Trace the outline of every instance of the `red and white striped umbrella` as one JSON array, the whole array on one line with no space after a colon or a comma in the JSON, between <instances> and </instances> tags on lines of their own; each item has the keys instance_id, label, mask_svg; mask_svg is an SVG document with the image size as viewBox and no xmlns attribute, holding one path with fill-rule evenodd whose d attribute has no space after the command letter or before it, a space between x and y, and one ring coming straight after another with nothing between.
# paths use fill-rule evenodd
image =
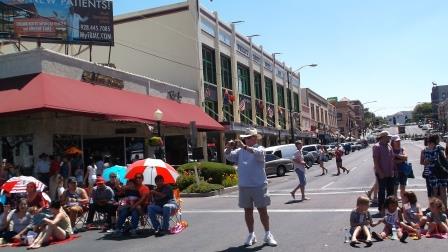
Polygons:
<instances>
[{"instance_id":1,"label":"red and white striped umbrella","mask_svg":"<svg viewBox=\"0 0 448 252\"><path fill-rule=\"evenodd\" d=\"M8 180L2 185L1 190L10 193L26 193L26 188L28 183L33 182L36 184L37 191L41 192L45 189L46 185L32 176L20 176L16 177L13 177Z\"/></svg>"},{"instance_id":2,"label":"red and white striped umbrella","mask_svg":"<svg viewBox=\"0 0 448 252\"><path fill-rule=\"evenodd\" d=\"M139 160L130 165L127 172L126 177L128 179L132 179L138 174L143 174L144 178L143 184L155 185L155 176L159 175L163 176L165 183L172 184L176 183L176 180L179 175L177 171L170 165L159 159L153 159L147 158L149 159Z\"/></svg>"}]
</instances>

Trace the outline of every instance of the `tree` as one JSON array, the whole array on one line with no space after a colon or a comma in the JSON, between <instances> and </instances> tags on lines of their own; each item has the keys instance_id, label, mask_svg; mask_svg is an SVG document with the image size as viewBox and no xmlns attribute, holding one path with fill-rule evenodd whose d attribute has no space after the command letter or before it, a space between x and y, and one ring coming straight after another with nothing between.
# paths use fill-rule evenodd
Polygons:
<instances>
[{"instance_id":1,"label":"tree","mask_svg":"<svg viewBox=\"0 0 448 252\"><path fill-rule=\"evenodd\" d=\"M432 104L428 102L429 103L421 103L416 105L413 111L413 119L417 122L421 121L426 118L432 118Z\"/></svg>"}]
</instances>

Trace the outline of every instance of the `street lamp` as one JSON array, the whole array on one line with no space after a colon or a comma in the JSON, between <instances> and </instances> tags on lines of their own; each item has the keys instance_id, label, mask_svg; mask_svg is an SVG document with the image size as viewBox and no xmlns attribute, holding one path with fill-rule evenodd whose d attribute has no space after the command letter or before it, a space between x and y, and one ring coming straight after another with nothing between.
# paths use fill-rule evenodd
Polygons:
<instances>
[{"instance_id":1,"label":"street lamp","mask_svg":"<svg viewBox=\"0 0 448 252\"><path fill-rule=\"evenodd\" d=\"M291 90L290 83L289 71L287 71L287 75L288 89L289 89L291 93L291 97L289 97L290 108L289 112L290 121L290 125L291 143L295 142L294 141L294 131L292 118L293 120L292 111L292 99L293 91ZM316 67L319 65L317 64L307 64L309 65L304 65L298 68L297 70L293 71L293 73L297 73L298 77L298 81L299 87L299 89L301 85L300 74L300 70L305 67ZM299 102L298 112L299 116L299 128L300 126L300 109L301 103ZM298 95L300 101L300 91Z\"/></svg>"},{"instance_id":2,"label":"street lamp","mask_svg":"<svg viewBox=\"0 0 448 252\"><path fill-rule=\"evenodd\" d=\"M153 116L154 118L157 122L157 128L158 136L159 136L161 141L164 142L162 141L161 130L161 121L163 117L163 113L160 109L156 109L154 112ZM163 159L162 148L160 144L159 145L158 152L158 156L155 158L162 159Z\"/></svg>"},{"instance_id":3,"label":"street lamp","mask_svg":"<svg viewBox=\"0 0 448 252\"><path fill-rule=\"evenodd\" d=\"M274 56L282 54L279 52L274 52L273 54L272 52L273 62L273 69L272 67L273 78L275 78L276 74L276 60ZM278 124L277 123L276 127L279 131L278 141L280 141L280 130L281 126ZM275 93L277 88L276 82L273 83L274 91ZM279 118L275 118L278 122L279 120ZM278 97L277 99L277 107L278 105ZM274 96L274 102L276 98ZM276 111L278 111L278 106L277 109ZM278 113L277 116L278 117Z\"/></svg>"},{"instance_id":4,"label":"street lamp","mask_svg":"<svg viewBox=\"0 0 448 252\"><path fill-rule=\"evenodd\" d=\"M258 34L255 34L247 36L247 38L251 38L260 36L262 36Z\"/></svg>"}]
</instances>

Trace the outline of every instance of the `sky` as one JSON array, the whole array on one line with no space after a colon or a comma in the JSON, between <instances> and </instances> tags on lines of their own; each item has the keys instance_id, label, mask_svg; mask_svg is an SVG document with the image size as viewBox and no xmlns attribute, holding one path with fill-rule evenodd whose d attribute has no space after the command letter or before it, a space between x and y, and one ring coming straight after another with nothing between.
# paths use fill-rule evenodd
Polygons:
<instances>
[{"instance_id":1,"label":"sky","mask_svg":"<svg viewBox=\"0 0 448 252\"><path fill-rule=\"evenodd\" d=\"M429 0L425 1L413 0L372 0L368 1L350 0L209 0L200 0L201 5L210 11L217 11L221 20L227 23L238 20L245 21L236 25L236 29L240 34L247 35L258 34L262 36L252 38L254 43L262 46L268 53L281 52L276 57L294 69L307 64L318 64L317 68L303 68L301 72L301 86L310 88L324 97L359 99L362 103L376 101L365 105L370 111L382 116L405 110L412 110L418 102L430 102L431 89L433 80L440 85L448 85L448 0ZM114 13L119 14L180 2L171 0L114 0Z\"/></svg>"}]
</instances>

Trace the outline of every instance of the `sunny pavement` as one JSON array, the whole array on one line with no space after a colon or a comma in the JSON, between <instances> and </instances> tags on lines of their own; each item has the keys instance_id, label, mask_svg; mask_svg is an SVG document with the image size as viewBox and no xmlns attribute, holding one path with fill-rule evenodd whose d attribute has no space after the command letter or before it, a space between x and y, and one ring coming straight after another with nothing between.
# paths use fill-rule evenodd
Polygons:
<instances>
[{"instance_id":1,"label":"sunny pavement","mask_svg":"<svg viewBox=\"0 0 448 252\"><path fill-rule=\"evenodd\" d=\"M52 246L40 249L44 251L160 251L321 251L345 251L355 249L344 243L344 228L348 226L349 220L349 213L356 203L356 198L371 186L374 180L372 169L371 147L363 150L354 152L344 157L344 165L351 170L350 175L332 176L335 172L335 161L331 160L325 164L329 169L329 175L319 176L320 170L316 164L307 172L308 180L309 196L311 200L302 202L292 201L289 191L296 185L297 179L294 173L289 173L284 177L269 177L272 203L270 207L271 229L279 243L278 248L267 247L262 245L263 231L257 215L255 224L258 243L250 248L245 248L241 246L247 234L243 219L242 211L237 207L237 198L238 192L209 198L185 198L183 208L183 218L189 222L189 227L180 234L162 237L144 236L132 239L128 238L114 239L97 231L81 233L82 237L68 244ZM447 241L424 238L418 241L409 240L407 244L394 241L375 242L373 246L365 249L372 251L384 251L389 249L415 251L422 251L428 248L435 251L440 251L446 247ZM418 163L418 158L423 145L421 141L417 142L403 141L404 148L408 151L417 179L409 180L410 188L416 191L422 205L426 207L427 201L425 192L424 181L420 177L422 168ZM6 248L1 250L10 251L20 251L21 249ZM371 208L371 214L377 213L375 208ZM378 231L383 227L379 226L373 229Z\"/></svg>"}]
</instances>

